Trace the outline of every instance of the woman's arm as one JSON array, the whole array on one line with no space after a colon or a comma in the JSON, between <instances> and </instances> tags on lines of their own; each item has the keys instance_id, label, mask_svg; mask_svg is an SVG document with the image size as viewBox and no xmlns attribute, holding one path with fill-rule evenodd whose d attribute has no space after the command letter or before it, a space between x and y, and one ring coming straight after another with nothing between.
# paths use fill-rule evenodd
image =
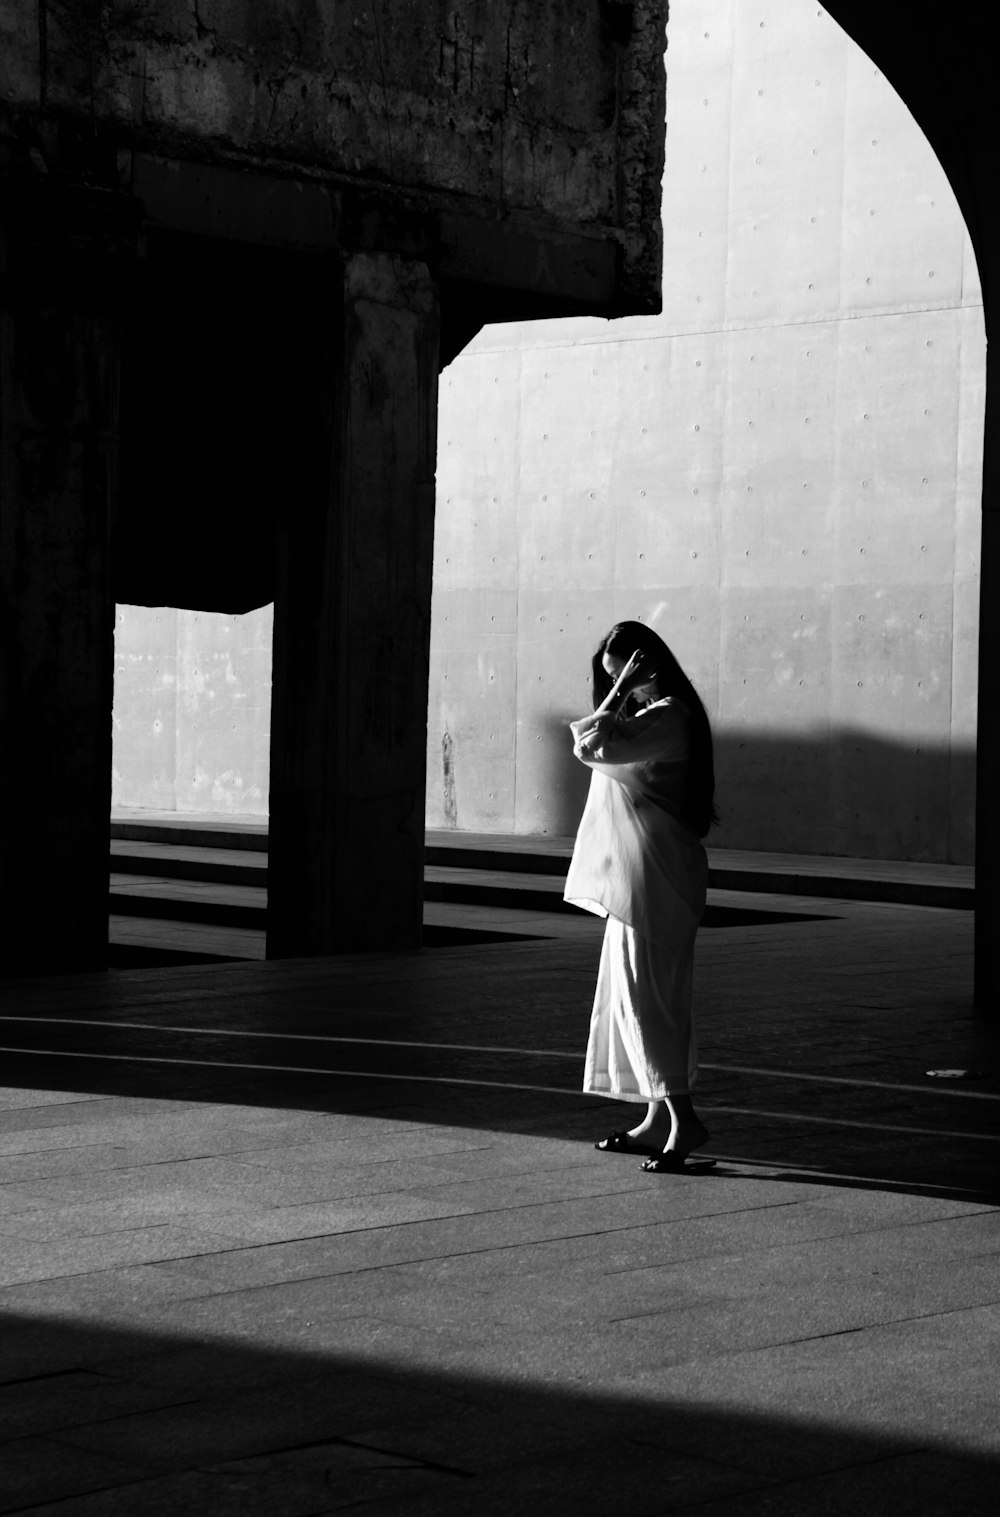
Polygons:
<instances>
[{"instance_id":1,"label":"woman's arm","mask_svg":"<svg viewBox=\"0 0 1000 1517\"><path fill-rule=\"evenodd\" d=\"M570 723L574 739L574 755L581 759L602 742L616 720L628 697L629 692L635 682L640 662L640 654L636 650L622 668L608 693L592 714Z\"/></svg>"},{"instance_id":2,"label":"woman's arm","mask_svg":"<svg viewBox=\"0 0 1000 1517\"><path fill-rule=\"evenodd\" d=\"M586 718L570 725L575 738L574 753L584 763L603 766L626 765L648 761L677 762L689 758L689 715L686 707L677 699L653 705L622 724L609 716Z\"/></svg>"},{"instance_id":3,"label":"woman's arm","mask_svg":"<svg viewBox=\"0 0 1000 1517\"><path fill-rule=\"evenodd\" d=\"M641 664L641 654L637 649L622 668L609 693L592 714L596 718L612 712L616 717L632 689L640 680L636 677L639 673Z\"/></svg>"}]
</instances>

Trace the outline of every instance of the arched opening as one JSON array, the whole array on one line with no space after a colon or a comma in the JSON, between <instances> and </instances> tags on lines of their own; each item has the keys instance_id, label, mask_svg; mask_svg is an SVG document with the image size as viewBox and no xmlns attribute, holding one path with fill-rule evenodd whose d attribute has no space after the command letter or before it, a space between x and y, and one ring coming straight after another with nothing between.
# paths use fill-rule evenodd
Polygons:
<instances>
[{"instance_id":1,"label":"arched opening","mask_svg":"<svg viewBox=\"0 0 1000 1517\"><path fill-rule=\"evenodd\" d=\"M976 259L954 195L929 143L881 71L821 8L807 6L673 6L670 20L663 316L614 322L578 321L487 329L443 375L427 819L435 827L547 834L572 831L580 803L563 724L586 700L588 651L608 624L625 614L654 619L698 684L716 721L723 825L719 847L972 864L974 844L976 643L985 341Z\"/></svg>"}]
</instances>

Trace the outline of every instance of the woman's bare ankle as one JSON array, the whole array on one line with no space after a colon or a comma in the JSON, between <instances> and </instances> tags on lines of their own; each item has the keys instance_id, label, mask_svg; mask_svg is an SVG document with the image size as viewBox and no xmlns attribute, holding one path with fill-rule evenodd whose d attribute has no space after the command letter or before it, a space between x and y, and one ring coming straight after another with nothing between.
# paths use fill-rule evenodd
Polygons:
<instances>
[{"instance_id":1,"label":"woman's bare ankle","mask_svg":"<svg viewBox=\"0 0 1000 1517\"><path fill-rule=\"evenodd\" d=\"M693 1114L675 1123L666 1147L666 1152L674 1152L683 1157L707 1143L710 1137L708 1130L698 1117Z\"/></svg>"}]
</instances>

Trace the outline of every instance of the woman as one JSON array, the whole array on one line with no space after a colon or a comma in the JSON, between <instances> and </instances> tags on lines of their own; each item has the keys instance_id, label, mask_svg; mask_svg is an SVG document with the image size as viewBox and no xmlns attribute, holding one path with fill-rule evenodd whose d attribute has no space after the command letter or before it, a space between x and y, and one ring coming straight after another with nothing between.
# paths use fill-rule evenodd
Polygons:
<instances>
[{"instance_id":1,"label":"woman","mask_svg":"<svg viewBox=\"0 0 1000 1517\"><path fill-rule=\"evenodd\" d=\"M593 658L594 714L570 724L575 740L574 753L593 773L567 880L565 899L608 918L593 1009L584 1080L585 1092L648 1104L645 1118L626 1132L614 1133L594 1146L603 1151L649 1155L642 1168L658 1172L682 1172L686 1157L710 1136L694 1111L690 1094L697 1074L697 1052L691 1017L693 945L705 902L707 859L700 840L715 821L712 740L708 719L698 695L665 643L645 625L627 620L610 629Z\"/></svg>"}]
</instances>

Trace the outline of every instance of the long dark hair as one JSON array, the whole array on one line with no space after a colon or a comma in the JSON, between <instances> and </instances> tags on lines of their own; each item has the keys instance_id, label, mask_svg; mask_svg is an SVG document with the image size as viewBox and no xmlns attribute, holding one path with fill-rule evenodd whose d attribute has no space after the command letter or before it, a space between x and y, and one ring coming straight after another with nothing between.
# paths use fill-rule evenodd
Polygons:
<instances>
[{"instance_id":1,"label":"long dark hair","mask_svg":"<svg viewBox=\"0 0 1000 1517\"><path fill-rule=\"evenodd\" d=\"M683 820L701 838L719 821L714 805L715 778L711 729L703 704L694 687L665 642L648 626L634 621L624 621L614 625L602 640L592 659L594 708L598 708L611 690L614 680L604 667L603 658L606 653L625 661L637 650L641 654L643 668L655 674L660 697L676 697L688 708L691 722L691 754L682 802Z\"/></svg>"}]
</instances>

